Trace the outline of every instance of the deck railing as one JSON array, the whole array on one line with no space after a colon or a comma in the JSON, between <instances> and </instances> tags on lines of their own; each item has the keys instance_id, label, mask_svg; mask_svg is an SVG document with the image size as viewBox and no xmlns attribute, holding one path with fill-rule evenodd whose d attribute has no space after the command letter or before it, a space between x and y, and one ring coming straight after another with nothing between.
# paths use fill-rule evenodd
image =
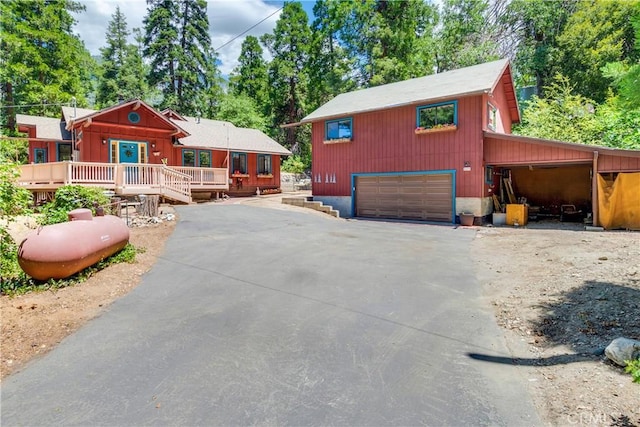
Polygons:
<instances>
[{"instance_id":1,"label":"deck railing","mask_svg":"<svg viewBox=\"0 0 640 427\"><path fill-rule=\"evenodd\" d=\"M53 189L63 185L76 184L91 186L97 186L113 190L118 194L161 194L180 201L190 201L192 189L219 190L228 190L227 169L221 168L204 168L170 167L163 165L137 164L122 164L67 161L25 165L21 166L21 175L18 181L24 187L35 190Z\"/></svg>"},{"instance_id":2,"label":"deck railing","mask_svg":"<svg viewBox=\"0 0 640 427\"><path fill-rule=\"evenodd\" d=\"M226 168L209 168L195 167L173 166L170 168L192 177L192 188L205 187L208 189L213 189L228 190L229 186L228 179L228 172Z\"/></svg>"}]
</instances>

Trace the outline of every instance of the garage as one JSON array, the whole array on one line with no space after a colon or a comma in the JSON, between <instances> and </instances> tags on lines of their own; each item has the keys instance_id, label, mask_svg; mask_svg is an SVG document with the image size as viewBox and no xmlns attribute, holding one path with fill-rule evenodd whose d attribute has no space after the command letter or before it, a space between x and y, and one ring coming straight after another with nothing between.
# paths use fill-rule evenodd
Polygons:
<instances>
[{"instance_id":1,"label":"garage","mask_svg":"<svg viewBox=\"0 0 640 427\"><path fill-rule=\"evenodd\" d=\"M529 220L543 220L547 219L601 226L606 229L640 229L640 198L637 189L640 182L640 150L630 150L549 140L515 135L508 135L485 132L484 150L486 194L494 199L494 212L504 211L505 204L519 204L527 206Z\"/></svg>"},{"instance_id":2,"label":"garage","mask_svg":"<svg viewBox=\"0 0 640 427\"><path fill-rule=\"evenodd\" d=\"M453 202L454 198L454 173L390 173L392 174L368 175L354 175L355 199L355 216L360 217L417 220L443 222L454 222Z\"/></svg>"},{"instance_id":3,"label":"garage","mask_svg":"<svg viewBox=\"0 0 640 427\"><path fill-rule=\"evenodd\" d=\"M592 214L592 164L538 164L525 166L515 166L503 168L494 167L494 171L504 180L495 184L496 191L503 203L510 203L504 183L506 179L509 187L518 203L525 203L529 206L528 211L530 220L538 220L551 219L566 222L581 222Z\"/></svg>"}]
</instances>

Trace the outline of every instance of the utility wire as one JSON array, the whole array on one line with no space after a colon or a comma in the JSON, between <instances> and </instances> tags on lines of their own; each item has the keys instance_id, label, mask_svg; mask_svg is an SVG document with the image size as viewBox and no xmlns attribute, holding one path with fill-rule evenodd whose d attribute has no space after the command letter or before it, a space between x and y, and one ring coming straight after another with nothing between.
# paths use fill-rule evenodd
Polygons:
<instances>
[{"instance_id":1,"label":"utility wire","mask_svg":"<svg viewBox=\"0 0 640 427\"><path fill-rule=\"evenodd\" d=\"M68 101L67 103L47 103L31 104L11 105L1 105L0 107L3 108L18 108L25 107L46 106L61 106L65 105L69 106L69 105Z\"/></svg>"},{"instance_id":2,"label":"utility wire","mask_svg":"<svg viewBox=\"0 0 640 427\"><path fill-rule=\"evenodd\" d=\"M217 51L228 45L235 40L242 36L262 23L278 12L284 8L282 6L275 11L260 21L249 28L248 29L229 40L219 47L215 49Z\"/></svg>"}]
</instances>

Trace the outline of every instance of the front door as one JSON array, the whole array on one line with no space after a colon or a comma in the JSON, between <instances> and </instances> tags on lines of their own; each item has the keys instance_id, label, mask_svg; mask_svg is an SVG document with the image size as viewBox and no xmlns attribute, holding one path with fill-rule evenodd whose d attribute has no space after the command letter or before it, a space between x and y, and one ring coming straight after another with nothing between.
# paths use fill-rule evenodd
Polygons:
<instances>
[{"instance_id":1,"label":"front door","mask_svg":"<svg viewBox=\"0 0 640 427\"><path fill-rule=\"evenodd\" d=\"M125 142L119 142L119 157L120 163L139 163L139 149L137 143Z\"/></svg>"}]
</instances>

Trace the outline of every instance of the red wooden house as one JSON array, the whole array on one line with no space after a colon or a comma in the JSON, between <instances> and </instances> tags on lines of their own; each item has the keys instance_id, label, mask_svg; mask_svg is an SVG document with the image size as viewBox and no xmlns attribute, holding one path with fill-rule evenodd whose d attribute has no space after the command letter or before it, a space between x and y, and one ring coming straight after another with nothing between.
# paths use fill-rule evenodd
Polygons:
<instances>
[{"instance_id":1,"label":"red wooden house","mask_svg":"<svg viewBox=\"0 0 640 427\"><path fill-rule=\"evenodd\" d=\"M171 110L159 112L140 100L134 100L98 111L63 106L61 119L21 115L17 115L18 129L29 137L29 165L22 166L21 184L43 196L62 185L73 183L103 187L117 194L159 194L174 201L189 202L194 193L218 193L255 194L258 189L277 189L280 185L280 156L291 153L259 130L239 128L228 122L182 116Z\"/></svg>"},{"instance_id":2,"label":"red wooden house","mask_svg":"<svg viewBox=\"0 0 640 427\"><path fill-rule=\"evenodd\" d=\"M575 205L586 214L592 212L597 198L594 170L601 173L640 171L640 151L607 149L510 135L512 124L521 120L509 62L501 60L465 68L338 95L299 122L312 124L313 197L339 210L342 216L393 218L454 222L462 211L472 213L477 217L488 217L494 210L494 193L504 202L509 202L505 179L512 185L516 196L552 215L563 205Z\"/></svg>"}]
</instances>

